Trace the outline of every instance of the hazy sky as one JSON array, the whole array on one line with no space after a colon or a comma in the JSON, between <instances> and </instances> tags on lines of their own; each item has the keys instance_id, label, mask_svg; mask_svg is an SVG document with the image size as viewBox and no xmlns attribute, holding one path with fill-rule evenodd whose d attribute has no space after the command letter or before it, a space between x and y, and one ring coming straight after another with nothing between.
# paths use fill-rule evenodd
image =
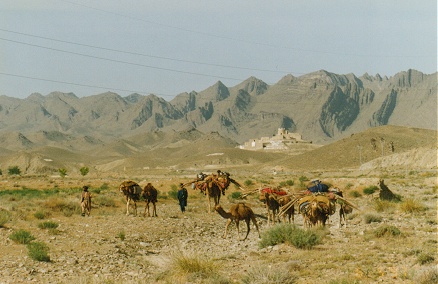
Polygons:
<instances>
[{"instance_id":1,"label":"hazy sky","mask_svg":"<svg viewBox=\"0 0 438 284\"><path fill-rule=\"evenodd\" d=\"M220 80L228 87L235 86L252 75L270 84L274 84L289 73L298 76L323 69L337 74L374 75L390 76L412 68L428 74L437 72L437 0L410 1L402 0L331 0L286 0L282 1L234 0L209 1L202 0L0 0L0 95L24 98L35 92L46 95L53 91L72 92L81 97L112 91L124 96L135 92L146 95L153 93L169 101L178 93L203 90Z\"/></svg>"}]
</instances>

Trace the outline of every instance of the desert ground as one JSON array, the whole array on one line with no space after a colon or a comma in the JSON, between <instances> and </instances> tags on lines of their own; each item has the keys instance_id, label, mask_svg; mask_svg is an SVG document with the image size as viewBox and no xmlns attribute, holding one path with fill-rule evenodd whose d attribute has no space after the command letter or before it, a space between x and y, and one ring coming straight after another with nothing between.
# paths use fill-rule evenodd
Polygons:
<instances>
[{"instance_id":1,"label":"desert ground","mask_svg":"<svg viewBox=\"0 0 438 284\"><path fill-rule=\"evenodd\" d=\"M266 210L256 191L243 199L235 197L263 187L280 185L291 193L303 191L303 180L314 178L318 173L300 173L250 174L236 170L230 174L243 188L231 185L219 202L227 212L232 203L245 202L255 211L260 229L260 239L253 224L247 240L239 241L235 225L231 225L226 239L222 238L226 221L217 212L207 213L207 197L188 186L189 195L187 210L183 215L174 196L179 183L192 181L197 173L183 173L153 172L135 176L110 174L105 177L14 176L3 174L0 178L0 214L7 217L0 229L1 258L0 283L437 283L437 171L416 171L366 175L349 172L340 172L316 176L327 183L343 190L345 198L360 208L347 215L347 225L339 226L339 206L325 228L304 229L302 216L296 213L294 225L286 224L267 225ZM159 190L157 209L158 217L143 217L144 202L138 203L138 216L126 215L126 202L117 187L125 180L133 180L143 186L150 182ZM287 241L266 246L266 240L271 240L280 227L298 231L310 232L320 241L311 247L301 248ZM48 259L40 261L31 256L29 246L12 239L19 230L28 232L35 239L30 242L44 243L47 248ZM90 216L81 217L79 201L82 185L88 185L92 194L92 208ZM384 178L386 186L402 200L396 202L379 200L378 191L370 193L380 178ZM240 239L245 235L246 225L240 222ZM42 227L43 223L57 224L53 228Z\"/></svg>"}]
</instances>

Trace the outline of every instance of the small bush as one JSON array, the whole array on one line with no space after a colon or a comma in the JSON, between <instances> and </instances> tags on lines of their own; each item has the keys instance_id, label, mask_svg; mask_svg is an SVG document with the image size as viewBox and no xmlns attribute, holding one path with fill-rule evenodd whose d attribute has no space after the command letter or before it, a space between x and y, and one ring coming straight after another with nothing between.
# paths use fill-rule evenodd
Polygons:
<instances>
[{"instance_id":1,"label":"small bush","mask_svg":"<svg viewBox=\"0 0 438 284\"><path fill-rule=\"evenodd\" d=\"M24 230L19 230L17 231L16 231L9 236L9 240L10 239L16 243L23 244L27 244L36 238L29 232Z\"/></svg>"},{"instance_id":2,"label":"small bush","mask_svg":"<svg viewBox=\"0 0 438 284\"><path fill-rule=\"evenodd\" d=\"M67 170L64 168L59 168L58 171L61 177L64 178L67 174Z\"/></svg>"},{"instance_id":3,"label":"small bush","mask_svg":"<svg viewBox=\"0 0 438 284\"><path fill-rule=\"evenodd\" d=\"M302 186L305 184L303 183L310 180L305 176L301 176L299 177L300 185Z\"/></svg>"},{"instance_id":4,"label":"small bush","mask_svg":"<svg viewBox=\"0 0 438 284\"><path fill-rule=\"evenodd\" d=\"M351 191L348 193L349 198L350 197L357 198L362 196L362 195L359 191L355 190Z\"/></svg>"},{"instance_id":5,"label":"small bush","mask_svg":"<svg viewBox=\"0 0 438 284\"><path fill-rule=\"evenodd\" d=\"M233 192L229 195L228 196L229 199L231 200L240 199L242 197L242 193L239 191L235 191L237 192Z\"/></svg>"},{"instance_id":6,"label":"small bush","mask_svg":"<svg viewBox=\"0 0 438 284\"><path fill-rule=\"evenodd\" d=\"M391 225L383 225L375 230L374 233L375 236L381 238L379 237L392 236L399 236L401 235L401 231L396 227Z\"/></svg>"},{"instance_id":7,"label":"small bush","mask_svg":"<svg viewBox=\"0 0 438 284\"><path fill-rule=\"evenodd\" d=\"M249 180L245 180L244 182L245 186L250 186L254 184L253 181L248 179Z\"/></svg>"},{"instance_id":8,"label":"small bush","mask_svg":"<svg viewBox=\"0 0 438 284\"><path fill-rule=\"evenodd\" d=\"M369 224L373 222L380 223L382 221L382 217L378 215L372 214L365 214L363 218L364 218L364 222L367 224Z\"/></svg>"},{"instance_id":9,"label":"small bush","mask_svg":"<svg viewBox=\"0 0 438 284\"><path fill-rule=\"evenodd\" d=\"M422 265L433 262L435 260L434 256L431 255L426 253L420 253L417 257L417 262Z\"/></svg>"},{"instance_id":10,"label":"small bush","mask_svg":"<svg viewBox=\"0 0 438 284\"><path fill-rule=\"evenodd\" d=\"M27 243L28 253L29 257L34 260L39 261L49 262L50 260L50 256L48 255L49 249L49 248L45 243L41 242L32 242L28 244Z\"/></svg>"},{"instance_id":11,"label":"small bush","mask_svg":"<svg viewBox=\"0 0 438 284\"><path fill-rule=\"evenodd\" d=\"M38 226L40 229L56 229L59 225L58 223L51 221L47 221L45 222L39 223Z\"/></svg>"},{"instance_id":12,"label":"small bush","mask_svg":"<svg viewBox=\"0 0 438 284\"><path fill-rule=\"evenodd\" d=\"M188 254L188 255L178 252L171 256L171 260L169 269L159 274L156 278L157 281L165 283L231 283L231 282L218 273L218 268L213 260L194 254Z\"/></svg>"},{"instance_id":13,"label":"small bush","mask_svg":"<svg viewBox=\"0 0 438 284\"><path fill-rule=\"evenodd\" d=\"M126 236L124 231L120 231L117 236L121 241L124 241Z\"/></svg>"},{"instance_id":14,"label":"small bush","mask_svg":"<svg viewBox=\"0 0 438 284\"><path fill-rule=\"evenodd\" d=\"M86 176L89 172L89 168L87 167L82 167L81 169L80 167L80 172L82 176Z\"/></svg>"},{"instance_id":15,"label":"small bush","mask_svg":"<svg viewBox=\"0 0 438 284\"><path fill-rule=\"evenodd\" d=\"M259 246L262 248L275 245L281 243L287 243L291 244L297 248L304 249L310 249L321 242L321 235L318 234L311 230L304 230L296 226L292 226L287 224L278 224L267 231L263 234Z\"/></svg>"},{"instance_id":16,"label":"small bush","mask_svg":"<svg viewBox=\"0 0 438 284\"><path fill-rule=\"evenodd\" d=\"M0 210L0 229L2 226L3 228L5 224L9 221L11 217L11 213L8 211L4 210Z\"/></svg>"},{"instance_id":17,"label":"small bush","mask_svg":"<svg viewBox=\"0 0 438 284\"><path fill-rule=\"evenodd\" d=\"M34 213L33 216L38 219L41 220L45 218L46 218L46 214L45 213L41 211L38 211Z\"/></svg>"},{"instance_id":18,"label":"small bush","mask_svg":"<svg viewBox=\"0 0 438 284\"><path fill-rule=\"evenodd\" d=\"M107 183L103 183L100 187L101 190L105 190L109 189L109 185Z\"/></svg>"},{"instance_id":19,"label":"small bush","mask_svg":"<svg viewBox=\"0 0 438 284\"><path fill-rule=\"evenodd\" d=\"M375 193L378 189L378 187L374 185L363 189L363 193L366 195L370 195Z\"/></svg>"},{"instance_id":20,"label":"small bush","mask_svg":"<svg viewBox=\"0 0 438 284\"><path fill-rule=\"evenodd\" d=\"M426 210L426 207L422 205L419 201L411 198L408 198L400 204L400 208L402 212L407 213L418 213Z\"/></svg>"},{"instance_id":21,"label":"small bush","mask_svg":"<svg viewBox=\"0 0 438 284\"><path fill-rule=\"evenodd\" d=\"M21 171L18 166L10 166L12 167L8 167L8 174L11 175L20 175L21 173Z\"/></svg>"}]
</instances>

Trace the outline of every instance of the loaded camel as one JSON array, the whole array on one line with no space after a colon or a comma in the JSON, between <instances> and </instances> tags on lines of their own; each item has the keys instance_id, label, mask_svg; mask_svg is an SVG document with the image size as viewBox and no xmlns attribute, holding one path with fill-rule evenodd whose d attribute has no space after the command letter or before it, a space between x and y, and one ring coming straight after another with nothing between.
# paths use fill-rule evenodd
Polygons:
<instances>
[{"instance_id":1,"label":"loaded camel","mask_svg":"<svg viewBox=\"0 0 438 284\"><path fill-rule=\"evenodd\" d=\"M136 183L132 181L124 181L119 187L119 191L122 192L125 197L127 204L126 202L127 210L126 215L129 215L129 208L131 201L133 202L134 212L134 216L138 215L137 214L137 207L136 202L140 200L140 195L142 191L142 188Z\"/></svg>"},{"instance_id":2,"label":"loaded camel","mask_svg":"<svg viewBox=\"0 0 438 284\"><path fill-rule=\"evenodd\" d=\"M149 206L151 202L152 204L153 209L152 216L153 217L157 217L156 208L156 204L157 200L158 192L155 188L151 183L148 183L144 188L141 194L145 201L146 205L145 204L144 216L146 216L146 210L149 217L150 217L150 213Z\"/></svg>"},{"instance_id":3,"label":"loaded camel","mask_svg":"<svg viewBox=\"0 0 438 284\"><path fill-rule=\"evenodd\" d=\"M347 226L346 215L347 214L351 214L353 211L353 207L345 202L343 199L343 191L337 188L334 188L333 191L337 196L342 198L337 198L337 202L340 206L339 213L339 227L342 227L343 225Z\"/></svg>"},{"instance_id":4,"label":"loaded camel","mask_svg":"<svg viewBox=\"0 0 438 284\"><path fill-rule=\"evenodd\" d=\"M265 188L261 190L260 201L264 202L267 210L268 226L271 222L275 224L276 218L279 220L280 215L279 215L281 207L287 204L291 201L291 198L288 196L286 191L279 189ZM292 218L294 221L294 206L292 205L285 210L282 215L283 217L283 222L287 223L286 222L286 216L283 214L286 213L290 224Z\"/></svg>"},{"instance_id":5,"label":"loaded camel","mask_svg":"<svg viewBox=\"0 0 438 284\"><path fill-rule=\"evenodd\" d=\"M244 203L239 203L237 204L233 204L230 208L230 212L225 212L221 205L215 205L215 209L223 218L228 219L227 224L226 222L225 230L223 238L226 238L229 224L233 221L236 223L238 238L238 240L240 236L239 225L239 221L244 220L247 225L247 231L244 239L245 241L250 231L250 221L252 221L256 228L260 239L260 234L257 222L253 210L248 206Z\"/></svg>"},{"instance_id":6,"label":"loaded camel","mask_svg":"<svg viewBox=\"0 0 438 284\"><path fill-rule=\"evenodd\" d=\"M202 173L198 174L196 180L189 183L193 183L195 189L200 189L200 191L204 193L207 197L208 203L208 213L211 213L211 198L214 202L214 206L218 205L220 201L221 195L225 195L225 190L229 187L230 183L234 183L236 185L241 188L240 184L235 181L235 180L231 178L229 173L218 170L216 174L206 175Z\"/></svg>"}]
</instances>

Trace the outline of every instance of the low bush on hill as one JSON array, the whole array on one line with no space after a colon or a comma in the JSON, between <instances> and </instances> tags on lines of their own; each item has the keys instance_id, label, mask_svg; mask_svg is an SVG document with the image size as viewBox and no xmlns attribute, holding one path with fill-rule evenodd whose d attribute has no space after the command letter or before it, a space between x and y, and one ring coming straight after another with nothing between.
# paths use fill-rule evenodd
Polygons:
<instances>
[{"instance_id":1,"label":"low bush on hill","mask_svg":"<svg viewBox=\"0 0 438 284\"><path fill-rule=\"evenodd\" d=\"M41 223L39 223L38 226L40 229L56 229L59 225L59 224L53 221L46 221Z\"/></svg>"},{"instance_id":2,"label":"low bush on hill","mask_svg":"<svg viewBox=\"0 0 438 284\"><path fill-rule=\"evenodd\" d=\"M48 253L49 252L49 248L45 243L41 242L32 242L28 244L27 243L28 253L29 257L34 260L39 261L48 262L50 261L50 257Z\"/></svg>"},{"instance_id":3,"label":"low bush on hill","mask_svg":"<svg viewBox=\"0 0 438 284\"><path fill-rule=\"evenodd\" d=\"M31 233L25 230L19 230L14 232L9 236L9 240L10 239L16 243L23 244L27 244L36 238L31 234Z\"/></svg>"},{"instance_id":4,"label":"low bush on hill","mask_svg":"<svg viewBox=\"0 0 438 284\"><path fill-rule=\"evenodd\" d=\"M305 230L298 227L294 225L286 224L278 224L262 234L262 238L259 245L262 248L282 243L288 243L299 249L310 249L316 245L321 243L322 235L318 232L314 230Z\"/></svg>"}]
</instances>

